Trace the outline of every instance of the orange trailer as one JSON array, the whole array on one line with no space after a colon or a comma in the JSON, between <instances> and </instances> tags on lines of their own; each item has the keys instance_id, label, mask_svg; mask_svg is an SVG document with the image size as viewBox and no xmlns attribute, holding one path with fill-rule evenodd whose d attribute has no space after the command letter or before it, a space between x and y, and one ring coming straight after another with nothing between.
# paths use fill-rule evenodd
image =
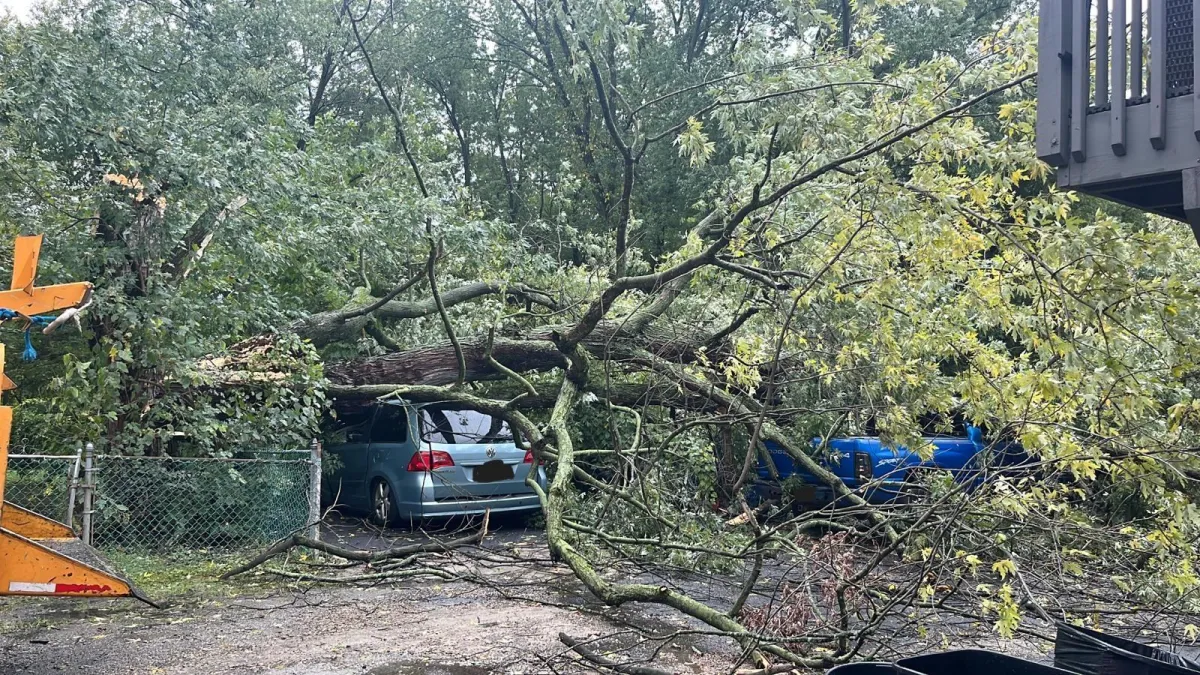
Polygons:
<instances>
[{"instance_id":1,"label":"orange trailer","mask_svg":"<svg viewBox=\"0 0 1200 675\"><path fill-rule=\"evenodd\" d=\"M114 597L131 596L152 604L127 581L114 572L92 548L77 538L72 528L3 500L13 408L0 405L0 595L64 596L71 597ZM49 312L77 310L89 301L92 285L85 282L38 287L34 281L43 235L16 237L11 291L0 291L0 310L8 310L31 324L33 316ZM4 373L4 346L0 343L0 392L15 387Z\"/></svg>"}]
</instances>

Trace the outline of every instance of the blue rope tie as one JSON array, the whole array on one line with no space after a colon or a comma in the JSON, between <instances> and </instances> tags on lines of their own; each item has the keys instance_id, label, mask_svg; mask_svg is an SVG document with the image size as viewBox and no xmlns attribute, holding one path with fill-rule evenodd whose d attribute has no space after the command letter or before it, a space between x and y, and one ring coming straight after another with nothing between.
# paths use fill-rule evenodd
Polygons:
<instances>
[{"instance_id":1,"label":"blue rope tie","mask_svg":"<svg viewBox=\"0 0 1200 675\"><path fill-rule=\"evenodd\" d=\"M45 315L30 317L31 324L45 327L50 324L57 317ZM0 322L21 318L20 314L14 311L6 309L0 309Z\"/></svg>"},{"instance_id":2,"label":"blue rope tie","mask_svg":"<svg viewBox=\"0 0 1200 675\"><path fill-rule=\"evenodd\" d=\"M25 336L25 347L22 353L22 359L26 361L32 361L37 359L37 352L33 346L31 339L31 327L27 327L24 332Z\"/></svg>"},{"instance_id":3,"label":"blue rope tie","mask_svg":"<svg viewBox=\"0 0 1200 675\"><path fill-rule=\"evenodd\" d=\"M22 355L22 359L26 361L31 361L37 359L37 352L32 343L31 334L32 327L35 325L44 327L54 321L55 317L44 315L30 317L30 323L25 330L25 345ZM0 309L0 322L22 318L17 312L7 309Z\"/></svg>"}]
</instances>

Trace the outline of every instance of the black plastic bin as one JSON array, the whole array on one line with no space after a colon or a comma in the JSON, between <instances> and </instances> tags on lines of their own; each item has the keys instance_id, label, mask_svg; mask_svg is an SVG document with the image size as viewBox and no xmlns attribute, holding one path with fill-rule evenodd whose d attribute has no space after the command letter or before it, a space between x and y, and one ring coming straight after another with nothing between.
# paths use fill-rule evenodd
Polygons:
<instances>
[{"instance_id":1,"label":"black plastic bin","mask_svg":"<svg viewBox=\"0 0 1200 675\"><path fill-rule=\"evenodd\" d=\"M895 672L913 675L1071 675L1071 671L1062 670L1057 668L987 650L964 649L901 659L895 663Z\"/></svg>"},{"instance_id":2,"label":"black plastic bin","mask_svg":"<svg viewBox=\"0 0 1200 675\"><path fill-rule=\"evenodd\" d=\"M887 662L857 662L837 666L828 670L826 675L891 675L895 672L892 664Z\"/></svg>"},{"instance_id":3,"label":"black plastic bin","mask_svg":"<svg viewBox=\"0 0 1200 675\"><path fill-rule=\"evenodd\" d=\"M1131 640L1059 622L1055 646L1055 666L1080 675L1200 675L1200 663L1169 651L1147 645Z\"/></svg>"}]
</instances>

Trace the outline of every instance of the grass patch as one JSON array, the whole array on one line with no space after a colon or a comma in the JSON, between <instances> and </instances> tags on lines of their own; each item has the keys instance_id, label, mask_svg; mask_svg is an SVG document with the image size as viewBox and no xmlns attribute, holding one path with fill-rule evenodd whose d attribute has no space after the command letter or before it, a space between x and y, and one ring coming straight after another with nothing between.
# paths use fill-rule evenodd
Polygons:
<instances>
[{"instance_id":1,"label":"grass patch","mask_svg":"<svg viewBox=\"0 0 1200 675\"><path fill-rule=\"evenodd\" d=\"M248 576L222 581L219 576L253 554L218 552L197 550L180 552L151 554L116 551L103 552L108 561L141 591L154 600L163 600L182 596L223 597L232 597L269 585L267 581L258 577Z\"/></svg>"}]
</instances>

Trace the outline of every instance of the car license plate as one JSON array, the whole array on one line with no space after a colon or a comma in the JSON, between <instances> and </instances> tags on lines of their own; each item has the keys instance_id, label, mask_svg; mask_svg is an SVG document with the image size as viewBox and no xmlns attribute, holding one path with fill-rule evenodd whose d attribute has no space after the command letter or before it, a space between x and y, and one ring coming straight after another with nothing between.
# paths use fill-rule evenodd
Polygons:
<instances>
[{"instance_id":1,"label":"car license plate","mask_svg":"<svg viewBox=\"0 0 1200 675\"><path fill-rule=\"evenodd\" d=\"M473 473L475 482L483 483L514 479L514 471L512 467L501 460L493 460L475 468Z\"/></svg>"}]
</instances>

